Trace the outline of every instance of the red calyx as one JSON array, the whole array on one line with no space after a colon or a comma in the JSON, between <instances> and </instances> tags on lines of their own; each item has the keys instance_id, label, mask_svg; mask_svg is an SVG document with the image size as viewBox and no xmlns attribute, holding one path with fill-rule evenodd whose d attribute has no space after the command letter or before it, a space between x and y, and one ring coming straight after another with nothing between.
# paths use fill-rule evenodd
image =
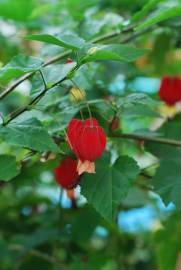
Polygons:
<instances>
[{"instance_id":1,"label":"red calyx","mask_svg":"<svg viewBox=\"0 0 181 270\"><path fill-rule=\"evenodd\" d=\"M160 99L166 103L168 105L174 105L176 102L181 101L181 78L177 77L172 77L166 76L162 79L160 87L159 92Z\"/></svg>"},{"instance_id":2,"label":"red calyx","mask_svg":"<svg viewBox=\"0 0 181 270\"><path fill-rule=\"evenodd\" d=\"M70 123L69 124L67 131L67 136L68 142L72 150L81 161L85 161L87 160L92 162L102 155L106 145L106 136L103 129L99 125L99 124L95 118L90 118L83 121L78 119L72 119Z\"/></svg>"},{"instance_id":3,"label":"red calyx","mask_svg":"<svg viewBox=\"0 0 181 270\"><path fill-rule=\"evenodd\" d=\"M62 160L57 168L55 168L54 172L55 178L58 184L60 184L63 188L70 189L74 187L78 184L79 180L79 176L77 170L77 161L69 157L66 158Z\"/></svg>"}]
</instances>

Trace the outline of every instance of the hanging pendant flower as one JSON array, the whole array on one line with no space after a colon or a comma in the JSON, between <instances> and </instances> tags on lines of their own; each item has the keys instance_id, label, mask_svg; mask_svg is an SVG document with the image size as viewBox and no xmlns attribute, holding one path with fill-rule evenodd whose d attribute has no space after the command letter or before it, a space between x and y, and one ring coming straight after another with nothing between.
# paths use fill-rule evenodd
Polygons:
<instances>
[{"instance_id":1,"label":"hanging pendant flower","mask_svg":"<svg viewBox=\"0 0 181 270\"><path fill-rule=\"evenodd\" d=\"M78 169L79 173L82 173L84 171L91 172L95 172L95 167L93 163L95 160L101 156L106 146L106 136L104 131L95 118L90 118L83 121L78 119L72 119L68 126L67 133L67 140L72 150L75 154L79 160L79 164Z\"/></svg>"}]
</instances>

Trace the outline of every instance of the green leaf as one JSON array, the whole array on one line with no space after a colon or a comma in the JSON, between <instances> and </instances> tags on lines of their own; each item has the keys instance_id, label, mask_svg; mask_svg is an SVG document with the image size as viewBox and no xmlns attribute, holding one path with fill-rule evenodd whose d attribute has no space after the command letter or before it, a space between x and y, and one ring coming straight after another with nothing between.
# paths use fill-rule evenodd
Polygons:
<instances>
[{"instance_id":1,"label":"green leaf","mask_svg":"<svg viewBox=\"0 0 181 270\"><path fill-rule=\"evenodd\" d=\"M1 83L5 83L9 82L9 81L27 73L35 71L41 68L43 64L43 60L42 60L38 58L24 55L20 54L21 55L14 56L10 62L2 68L0 70L0 81Z\"/></svg>"},{"instance_id":2,"label":"green leaf","mask_svg":"<svg viewBox=\"0 0 181 270\"><path fill-rule=\"evenodd\" d=\"M32 185L37 184L37 179L39 179L41 183L41 176L42 172L53 172L54 169L58 166L60 161L58 157L57 159L52 160L50 159L45 162L37 161L33 163L29 164L29 166L25 168L27 169L21 171L20 175L18 175L15 179L17 188L21 188L24 186ZM26 196L26 198L25 200L31 205L34 201L36 196L37 196L36 192L35 194L30 193L28 198L25 192L24 196ZM44 198L43 200L48 201L52 199L48 196L47 198L46 195L47 194L42 194L41 199ZM54 175L53 175L51 176L50 176L52 183L54 183L55 185L54 179ZM36 199L39 200L39 197Z\"/></svg>"},{"instance_id":3,"label":"green leaf","mask_svg":"<svg viewBox=\"0 0 181 270\"><path fill-rule=\"evenodd\" d=\"M151 63L152 61L154 65L157 73L162 76L165 74L169 73L170 66L170 62L167 58L168 52L171 48L172 36L172 34L173 33L164 31L165 32L162 32L158 35L156 36L153 49L151 55L150 53L150 57ZM174 63L175 65L175 62Z\"/></svg>"},{"instance_id":4,"label":"green leaf","mask_svg":"<svg viewBox=\"0 0 181 270\"><path fill-rule=\"evenodd\" d=\"M76 218L73 222L72 225L72 237L75 242L80 245L84 245L87 244L93 234L94 231L100 220L100 217L94 209L85 207L87 208L80 209L79 213L77 213ZM81 234L79 233L81 230Z\"/></svg>"},{"instance_id":5,"label":"green leaf","mask_svg":"<svg viewBox=\"0 0 181 270\"><path fill-rule=\"evenodd\" d=\"M52 6L51 4L41 4L41 5L34 9L31 14L30 17L30 19L35 19L42 16L47 14L47 12L49 12L51 10Z\"/></svg>"},{"instance_id":6,"label":"green leaf","mask_svg":"<svg viewBox=\"0 0 181 270\"><path fill-rule=\"evenodd\" d=\"M146 49L141 49L124 45L117 44L101 45L91 45L89 44L84 47L79 51L81 57L82 55L81 61L82 63L86 63L88 62L104 60L121 61L125 61L130 62L135 60L142 56L147 52L150 50Z\"/></svg>"},{"instance_id":7,"label":"green leaf","mask_svg":"<svg viewBox=\"0 0 181 270\"><path fill-rule=\"evenodd\" d=\"M149 27L158 23L169 19L180 15L181 13L181 5L179 5L177 6L171 7L167 9L163 9L159 11L156 15L149 19L147 21L135 28L136 32L138 30L141 30L145 28Z\"/></svg>"},{"instance_id":8,"label":"green leaf","mask_svg":"<svg viewBox=\"0 0 181 270\"><path fill-rule=\"evenodd\" d=\"M43 244L52 240L58 239L57 238L59 234L59 231L55 228L50 229L38 228L37 230L27 235L25 235L23 243L25 248L30 249L33 247L35 247Z\"/></svg>"},{"instance_id":9,"label":"green leaf","mask_svg":"<svg viewBox=\"0 0 181 270\"><path fill-rule=\"evenodd\" d=\"M152 106L157 104L158 103L147 95L143 93L134 93L129 95L128 95L125 97L120 98L117 103L117 105L124 108L129 107L135 105L143 105Z\"/></svg>"},{"instance_id":10,"label":"green leaf","mask_svg":"<svg viewBox=\"0 0 181 270\"><path fill-rule=\"evenodd\" d=\"M181 165L181 148L167 145L160 145L153 143L147 143L146 147L150 151L156 156L160 159L160 165L156 172L155 176L153 177L152 184L154 188L155 192L157 192L162 198L166 205L171 202L174 202L177 208L181 210L181 169L180 171ZM179 114L175 119L164 124L161 128L157 130L163 137L173 139L180 140L181 136L181 132L180 127L181 122Z\"/></svg>"},{"instance_id":11,"label":"green leaf","mask_svg":"<svg viewBox=\"0 0 181 270\"><path fill-rule=\"evenodd\" d=\"M139 104L130 104L130 106L126 106L125 108L123 104L123 108L120 112L120 114L124 113L125 116L134 117L155 117L153 118L157 117L160 117L160 114L155 110L154 112L154 108L151 108L150 104L146 106L147 105L142 105L138 103Z\"/></svg>"},{"instance_id":12,"label":"green leaf","mask_svg":"<svg viewBox=\"0 0 181 270\"><path fill-rule=\"evenodd\" d=\"M91 267L89 263L84 264L86 263L81 261L77 260L79 261L77 261L73 263L71 263L71 264L68 268L67 270L91 270L92 268L92 264Z\"/></svg>"},{"instance_id":13,"label":"green leaf","mask_svg":"<svg viewBox=\"0 0 181 270\"><path fill-rule=\"evenodd\" d=\"M180 171L181 165L181 160L179 160L177 156L176 158L170 158L161 160L160 166L157 170L156 174L153 179L152 183L154 187L154 189L162 198L166 205L172 202L177 206L177 209L181 209L181 169Z\"/></svg>"},{"instance_id":14,"label":"green leaf","mask_svg":"<svg viewBox=\"0 0 181 270\"><path fill-rule=\"evenodd\" d=\"M143 190L135 186L134 186L130 188L128 193L124 200L122 201L122 205L126 206L124 207L134 208L138 208L144 206L144 205L149 203L148 194Z\"/></svg>"},{"instance_id":15,"label":"green leaf","mask_svg":"<svg viewBox=\"0 0 181 270\"><path fill-rule=\"evenodd\" d=\"M176 213L170 216L170 217L166 222L165 226L157 232L154 238L154 241L157 259L159 265L159 269L162 270L173 270L177 269L179 270L181 268L176 268L176 263L179 253L180 255L181 245L180 237L181 231L181 213L180 211Z\"/></svg>"},{"instance_id":16,"label":"green leaf","mask_svg":"<svg viewBox=\"0 0 181 270\"><path fill-rule=\"evenodd\" d=\"M40 121L35 118L33 118L27 120L23 122L9 124L7 127L2 127L0 130L6 141L8 143L12 145L16 145L22 147L28 148L39 151L51 151L58 152L58 148L57 146L46 130L42 125Z\"/></svg>"},{"instance_id":17,"label":"green leaf","mask_svg":"<svg viewBox=\"0 0 181 270\"><path fill-rule=\"evenodd\" d=\"M97 4L97 0L88 0L84 1L80 0L66 0L61 2L61 7L64 8L68 9L68 11L74 19L80 21L84 19L87 8L88 9L95 6Z\"/></svg>"},{"instance_id":18,"label":"green leaf","mask_svg":"<svg viewBox=\"0 0 181 270\"><path fill-rule=\"evenodd\" d=\"M126 196L129 190L139 173L139 169L136 163L133 159L126 156L122 156L117 159L115 163L111 167L108 162L102 158L96 162L96 174L84 174L81 181L81 191L88 201L96 210L98 212L108 221L113 221L116 208Z\"/></svg>"},{"instance_id":19,"label":"green leaf","mask_svg":"<svg viewBox=\"0 0 181 270\"><path fill-rule=\"evenodd\" d=\"M52 65L41 68L41 70L44 76L47 86L50 87L55 83L70 75L76 65L76 62L68 64L64 64ZM42 80L41 76L37 77L36 78L36 87L32 87L31 94L32 95L41 91L42 91ZM49 104L46 102L45 106L47 106ZM60 93L58 96L59 96L60 99ZM50 99L50 94L49 97Z\"/></svg>"},{"instance_id":20,"label":"green leaf","mask_svg":"<svg viewBox=\"0 0 181 270\"><path fill-rule=\"evenodd\" d=\"M16 160L14 156L6 155L0 155L0 180L3 181L8 181L15 177L20 171L18 167L17 168Z\"/></svg>"},{"instance_id":21,"label":"green leaf","mask_svg":"<svg viewBox=\"0 0 181 270\"><path fill-rule=\"evenodd\" d=\"M30 1L24 0L20 0L16 1L12 0L8 0L4 1L0 1L0 16L4 17L6 19L11 19L17 21L25 22L28 21L29 17L33 10L35 6L35 1L33 0L28 0Z\"/></svg>"},{"instance_id":22,"label":"green leaf","mask_svg":"<svg viewBox=\"0 0 181 270\"><path fill-rule=\"evenodd\" d=\"M72 35L64 34L66 35L59 35L41 34L36 34L34 35L29 35L25 36L25 39L30 40L34 40L51 44L57 45L68 49L75 50L76 50L82 47L85 42L82 38Z\"/></svg>"},{"instance_id":23,"label":"green leaf","mask_svg":"<svg viewBox=\"0 0 181 270\"><path fill-rule=\"evenodd\" d=\"M167 1L165 0L149 0L151 1L147 1L149 2L145 4L141 10L135 13L131 21L134 22L136 22L144 18L152 9L156 7L156 5L162 2Z\"/></svg>"},{"instance_id":24,"label":"green leaf","mask_svg":"<svg viewBox=\"0 0 181 270\"><path fill-rule=\"evenodd\" d=\"M76 65L75 61L74 63L67 64L63 64L57 65L49 66L42 68L43 73L45 78L48 85L50 85L56 82L57 81L59 81L68 75L73 70Z\"/></svg>"},{"instance_id":25,"label":"green leaf","mask_svg":"<svg viewBox=\"0 0 181 270\"><path fill-rule=\"evenodd\" d=\"M63 79L67 76L71 76L76 65L76 62L72 62L74 63L64 64L52 65L44 67L41 68L41 70L45 79L48 88L49 88L55 83ZM33 95L41 92L42 90L42 78L40 74L39 75L38 77L37 75L35 79L34 77L34 83L35 83L32 88L30 94ZM44 105L44 106L48 106L49 101L46 101ZM44 98L48 100L50 99L50 94L49 97L46 97ZM51 94L53 100L56 102L53 96L53 94ZM60 93L59 94L55 94L59 97L60 100Z\"/></svg>"}]
</instances>

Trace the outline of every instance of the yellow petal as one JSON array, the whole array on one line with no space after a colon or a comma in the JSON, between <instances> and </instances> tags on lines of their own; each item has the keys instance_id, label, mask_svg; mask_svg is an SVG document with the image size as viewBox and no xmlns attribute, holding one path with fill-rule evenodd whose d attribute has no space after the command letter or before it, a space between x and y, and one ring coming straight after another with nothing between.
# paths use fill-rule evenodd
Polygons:
<instances>
[{"instance_id":1,"label":"yellow petal","mask_svg":"<svg viewBox=\"0 0 181 270\"><path fill-rule=\"evenodd\" d=\"M176 106L175 105L171 106L169 106L165 104L159 108L159 110L162 116L167 118L167 117L171 118L175 116L177 112Z\"/></svg>"}]
</instances>

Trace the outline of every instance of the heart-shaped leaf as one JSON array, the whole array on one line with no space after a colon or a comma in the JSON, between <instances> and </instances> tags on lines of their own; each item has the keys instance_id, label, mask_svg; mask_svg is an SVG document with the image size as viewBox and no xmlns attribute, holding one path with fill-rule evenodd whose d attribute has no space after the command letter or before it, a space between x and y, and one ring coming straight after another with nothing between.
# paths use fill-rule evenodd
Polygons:
<instances>
[{"instance_id":1,"label":"heart-shaped leaf","mask_svg":"<svg viewBox=\"0 0 181 270\"><path fill-rule=\"evenodd\" d=\"M131 158L126 156L122 156L117 159L115 163L111 167L108 161L102 158L96 162L96 174L84 174L81 181L81 193L85 196L89 203L93 205L94 207L106 220L113 221L116 208L126 196L130 188L133 184L137 177L139 173L139 169L135 161Z\"/></svg>"},{"instance_id":2,"label":"heart-shaped leaf","mask_svg":"<svg viewBox=\"0 0 181 270\"><path fill-rule=\"evenodd\" d=\"M10 145L15 145L28 148L39 151L51 151L58 152L58 148L46 130L42 125L40 121L35 118L33 118L27 120L23 122L9 124L7 127L1 127L0 132L4 137L7 143L12 144Z\"/></svg>"}]
</instances>

